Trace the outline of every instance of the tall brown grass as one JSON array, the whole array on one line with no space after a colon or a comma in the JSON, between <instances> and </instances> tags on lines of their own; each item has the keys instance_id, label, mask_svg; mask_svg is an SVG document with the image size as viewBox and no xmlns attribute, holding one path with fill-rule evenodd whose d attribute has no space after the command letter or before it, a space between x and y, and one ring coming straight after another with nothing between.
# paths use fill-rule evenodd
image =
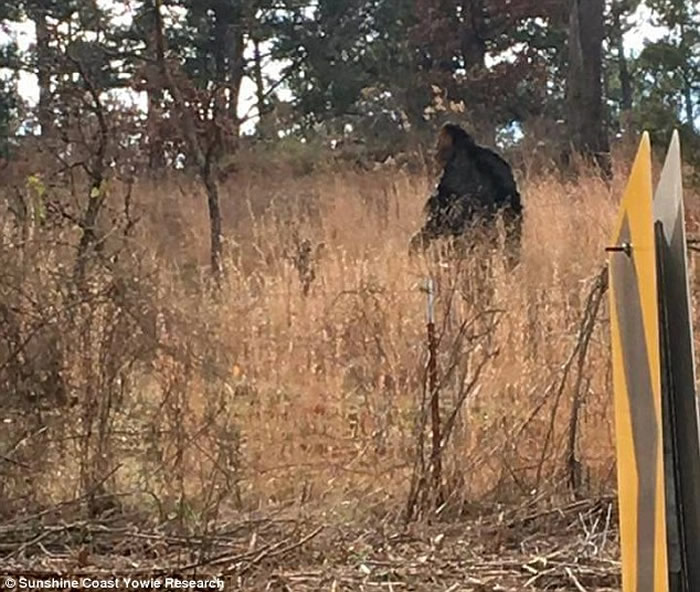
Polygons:
<instances>
[{"instance_id":1,"label":"tall brown grass","mask_svg":"<svg viewBox=\"0 0 700 592\"><path fill-rule=\"evenodd\" d=\"M109 246L120 256L92 267L88 290L76 295L69 287L76 232L38 226L22 242L9 216L2 232L2 328L0 377L4 380L0 506L11 513L84 496L91 512L126 506L158 519L173 519L202 528L222 512L267 508L289 502L321 508L347 518L403 508L414 468L426 358L424 279L429 275L437 279L436 313L442 336L438 358L445 418L479 367L480 373L455 417L455 429L444 452L448 509L461 512L482 504L567 495L565 446L569 437L573 376L562 383L564 366L575 347L586 296L606 257L604 250L626 175L621 168L611 188L590 173L569 182L547 173L520 179L526 213L522 259L518 269L508 274L496 258L486 291L474 257L458 263L408 260L407 241L421 223L421 209L430 188L426 175L384 168L372 172L330 171L291 177L283 171L238 173L221 188L227 239L227 277L220 295L213 296L207 286L207 213L198 184L175 174L164 181L135 184L132 209L143 218L127 238L115 230ZM583 494L595 495L615 488L612 402L606 305L599 317L583 369L583 403L575 449ZM458 332L462 321L471 322L466 333ZM116 201L124 188L112 188Z\"/></svg>"}]
</instances>

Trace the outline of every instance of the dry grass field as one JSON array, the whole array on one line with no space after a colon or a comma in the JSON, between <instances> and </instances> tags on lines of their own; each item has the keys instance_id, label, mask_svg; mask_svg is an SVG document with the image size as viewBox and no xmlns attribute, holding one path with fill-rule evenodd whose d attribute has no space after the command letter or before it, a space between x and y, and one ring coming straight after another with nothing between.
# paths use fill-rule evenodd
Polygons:
<instances>
[{"instance_id":1,"label":"dry grass field","mask_svg":"<svg viewBox=\"0 0 700 592\"><path fill-rule=\"evenodd\" d=\"M140 220L127 234L123 208L127 187L114 184L101 225L107 237L82 289L70 288L77 236L70 226L4 216L0 246L0 368L2 419L0 435L0 567L37 570L145 570L175 566L233 575L232 586L248 590L406 590L613 589L617 584L614 496L616 479L606 294L592 319L586 317L606 258L604 249L624 185L626 165L621 161L610 188L590 173L570 182L546 173L519 176L526 214L521 265L507 274L498 251L461 260L408 259L408 239L421 223L421 208L430 188L429 175L391 167L366 172L321 170L304 175L263 169L237 173L222 185L227 275L221 292L213 293L207 281L208 231L205 200L197 183L174 173L163 180L138 182L130 189L130 216ZM431 438L426 420L426 278L436 280L437 364L443 427L441 504L425 494L424 478ZM29 183L1 188L9 203L12 192L37 193ZM66 189L48 189L67 202L77 198ZM479 263L490 260L488 278Z\"/></svg>"}]
</instances>

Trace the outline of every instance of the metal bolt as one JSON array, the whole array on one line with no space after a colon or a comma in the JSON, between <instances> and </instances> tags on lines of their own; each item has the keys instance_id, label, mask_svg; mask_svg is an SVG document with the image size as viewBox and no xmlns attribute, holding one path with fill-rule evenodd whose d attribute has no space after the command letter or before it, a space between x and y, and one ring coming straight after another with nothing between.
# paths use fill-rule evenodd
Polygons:
<instances>
[{"instance_id":1,"label":"metal bolt","mask_svg":"<svg viewBox=\"0 0 700 592\"><path fill-rule=\"evenodd\" d=\"M614 246L610 246L605 248L606 252L624 252L628 257L631 256L632 250L632 244L626 242L621 245Z\"/></svg>"}]
</instances>

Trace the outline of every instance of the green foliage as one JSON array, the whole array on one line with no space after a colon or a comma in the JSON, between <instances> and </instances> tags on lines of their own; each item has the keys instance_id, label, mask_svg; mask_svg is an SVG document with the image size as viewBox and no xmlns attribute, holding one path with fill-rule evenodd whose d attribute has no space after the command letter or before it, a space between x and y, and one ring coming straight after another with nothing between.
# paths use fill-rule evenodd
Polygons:
<instances>
[{"instance_id":1,"label":"green foliage","mask_svg":"<svg viewBox=\"0 0 700 592\"><path fill-rule=\"evenodd\" d=\"M347 121L344 116L370 115L372 108L362 90L372 86L394 95L401 92L400 77L406 82L406 76L411 69L412 60L405 36L412 22L411 3L406 0L386 0L341 2L337 0L321 0L314 11L294 6L295 2L288 2L285 10L270 15L268 24L276 33L273 43L273 56L291 62L283 73L294 96L302 125L308 128L321 121L335 120L341 130Z\"/></svg>"},{"instance_id":2,"label":"green foliage","mask_svg":"<svg viewBox=\"0 0 700 592\"><path fill-rule=\"evenodd\" d=\"M16 72L21 68L22 64L21 53L17 44L13 41L0 46L0 68L12 70Z\"/></svg>"},{"instance_id":3,"label":"green foliage","mask_svg":"<svg viewBox=\"0 0 700 592\"><path fill-rule=\"evenodd\" d=\"M234 49L233 35L236 30L240 31L243 19L251 2L232 0L179 0L170 3L180 9L181 17L174 26L169 28L170 43L172 48L178 48L185 70L198 86L206 88L213 84L226 83L242 58Z\"/></svg>"},{"instance_id":4,"label":"green foliage","mask_svg":"<svg viewBox=\"0 0 700 592\"><path fill-rule=\"evenodd\" d=\"M700 92L700 7L697 3L680 0L649 0L649 5L655 11L656 23L669 31L662 39L647 45L637 61L638 74L646 101L650 108L656 110L663 107L671 111L688 126L693 130L696 126L697 108Z\"/></svg>"},{"instance_id":5,"label":"green foliage","mask_svg":"<svg viewBox=\"0 0 700 592\"><path fill-rule=\"evenodd\" d=\"M635 128L648 130L659 145L666 145L673 129L680 129L683 138L684 154L687 159L699 161L697 125L698 113L697 108L700 92L700 10L696 3L689 3L682 0L648 0L647 4L653 11L653 22L667 32L656 41L647 43L638 57L631 62L631 70L634 83L634 107L632 113L632 122Z\"/></svg>"}]
</instances>

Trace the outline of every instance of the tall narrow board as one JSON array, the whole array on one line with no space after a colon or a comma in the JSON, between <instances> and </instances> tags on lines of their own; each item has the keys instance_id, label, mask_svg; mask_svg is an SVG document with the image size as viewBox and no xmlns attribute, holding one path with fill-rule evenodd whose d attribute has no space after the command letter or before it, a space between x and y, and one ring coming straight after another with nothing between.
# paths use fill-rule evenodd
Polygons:
<instances>
[{"instance_id":1,"label":"tall narrow board","mask_svg":"<svg viewBox=\"0 0 700 592\"><path fill-rule=\"evenodd\" d=\"M651 158L649 137L646 132L642 138L622 201L618 220L612 239L614 245L629 245L625 250L611 254L609 267L614 396L623 592L668 592L668 576L666 538L659 334L659 318L652 202Z\"/></svg>"},{"instance_id":2,"label":"tall narrow board","mask_svg":"<svg viewBox=\"0 0 700 592\"><path fill-rule=\"evenodd\" d=\"M672 592L680 592L700 590L700 514L700 444L698 430L698 408L695 385L696 378L690 295L687 266L687 248L685 232L680 145L678 133L674 131L654 199L654 217L662 230L657 235L659 290L659 302L662 324L662 395L664 399L666 493L670 582Z\"/></svg>"}]
</instances>

